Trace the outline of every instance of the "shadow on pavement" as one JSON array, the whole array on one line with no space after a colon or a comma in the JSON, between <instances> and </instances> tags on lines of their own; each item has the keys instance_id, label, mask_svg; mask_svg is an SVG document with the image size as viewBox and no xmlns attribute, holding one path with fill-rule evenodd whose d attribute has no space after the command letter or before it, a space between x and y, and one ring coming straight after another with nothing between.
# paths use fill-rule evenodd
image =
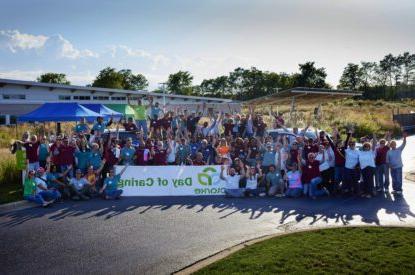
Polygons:
<instances>
[{"instance_id":1,"label":"shadow on pavement","mask_svg":"<svg viewBox=\"0 0 415 275\"><path fill-rule=\"evenodd\" d=\"M173 209L177 211L186 210L194 210L194 213L203 213L206 208L211 208L220 215L219 219L224 219L236 213L248 214L250 219L258 219L265 213L274 213L278 222L282 225L288 223L303 221L311 225L320 222L332 222L347 225L354 219L360 219L363 223L379 225L381 223L377 213L383 209L388 216L396 216L400 221L404 221L408 216L415 217L404 197L394 197L389 194L382 194L370 199L352 197L348 198L324 198L314 201L307 198L292 199L284 198L254 198L228 199L220 197L126 197L118 201L106 201L97 199L86 202L66 202L62 204L57 204L49 208L34 208L19 210L15 210L0 214L3 221L0 226L5 227L12 227L33 219L39 218L47 215L50 220L56 221L71 217L81 216L85 215L85 219L96 217L107 219L133 211L138 211L139 215L151 211L157 210L162 211Z\"/></svg>"}]
</instances>

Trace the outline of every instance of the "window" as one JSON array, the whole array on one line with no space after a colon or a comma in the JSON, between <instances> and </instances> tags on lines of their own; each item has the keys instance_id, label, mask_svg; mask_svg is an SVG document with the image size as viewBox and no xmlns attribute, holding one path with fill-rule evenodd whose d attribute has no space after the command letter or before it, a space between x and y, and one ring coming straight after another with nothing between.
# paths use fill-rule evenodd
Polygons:
<instances>
[{"instance_id":1,"label":"window","mask_svg":"<svg viewBox=\"0 0 415 275\"><path fill-rule=\"evenodd\" d=\"M59 95L58 98L60 100L71 100L71 96L69 95Z\"/></svg>"},{"instance_id":2,"label":"window","mask_svg":"<svg viewBox=\"0 0 415 275\"><path fill-rule=\"evenodd\" d=\"M10 116L10 124L16 124L17 122L17 116L12 116L14 115Z\"/></svg>"},{"instance_id":3,"label":"window","mask_svg":"<svg viewBox=\"0 0 415 275\"><path fill-rule=\"evenodd\" d=\"M115 100L120 101L126 100L126 97L111 97L111 100Z\"/></svg>"},{"instance_id":4,"label":"window","mask_svg":"<svg viewBox=\"0 0 415 275\"><path fill-rule=\"evenodd\" d=\"M73 99L76 100L89 100L92 98L89 96L73 96Z\"/></svg>"},{"instance_id":5,"label":"window","mask_svg":"<svg viewBox=\"0 0 415 275\"><path fill-rule=\"evenodd\" d=\"M5 125L6 121L6 116L4 115L0 115L0 125Z\"/></svg>"},{"instance_id":6,"label":"window","mask_svg":"<svg viewBox=\"0 0 415 275\"><path fill-rule=\"evenodd\" d=\"M107 96L95 96L94 95L93 100L109 100L109 97Z\"/></svg>"},{"instance_id":7,"label":"window","mask_svg":"<svg viewBox=\"0 0 415 275\"><path fill-rule=\"evenodd\" d=\"M26 95L22 94L3 94L3 99L9 100L11 99L15 99L22 100L26 99Z\"/></svg>"}]
</instances>

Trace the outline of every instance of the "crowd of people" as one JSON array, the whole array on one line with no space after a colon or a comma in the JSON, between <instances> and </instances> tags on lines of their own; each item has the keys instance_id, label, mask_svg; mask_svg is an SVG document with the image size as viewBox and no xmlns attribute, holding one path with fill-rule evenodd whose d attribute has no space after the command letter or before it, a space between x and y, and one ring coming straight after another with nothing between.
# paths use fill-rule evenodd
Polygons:
<instances>
[{"instance_id":1,"label":"crowd of people","mask_svg":"<svg viewBox=\"0 0 415 275\"><path fill-rule=\"evenodd\" d=\"M347 135L343 141L338 129L334 128L332 133L315 130L314 138L308 136L310 125L303 129L295 128L288 130L281 114L270 112L272 119L272 125L267 125L262 115L255 112L252 106L246 114L241 114L230 111L226 113L208 112L205 105L201 105L196 111L188 111L182 108L172 108L168 112L150 100L146 106L139 100L129 104L135 111L135 115L119 121L110 120L106 121L101 116L91 127L84 119L80 120L70 133L36 137L27 133L18 144L26 151L27 163L27 171L24 182L24 198L44 206L66 199L85 200L95 197L101 197L105 199L119 199L123 191L117 187L122 174L129 165L145 166L150 165L221 165L222 169L220 178L226 182L225 195L229 197L263 196L292 197L306 196L314 199L321 196L349 195L371 197L381 192L388 192L391 178L393 192L398 195L402 193L402 152L406 143L405 132L402 145L398 146L389 133L379 141L375 133L370 136L357 139L353 135L353 129L346 129ZM123 131L133 132L133 137L122 139L119 134ZM271 136L267 130L281 128L283 133ZM125 165L117 175L114 165ZM111 125L115 126L112 131L108 130ZM356 142L362 145L359 149Z\"/></svg>"}]
</instances>

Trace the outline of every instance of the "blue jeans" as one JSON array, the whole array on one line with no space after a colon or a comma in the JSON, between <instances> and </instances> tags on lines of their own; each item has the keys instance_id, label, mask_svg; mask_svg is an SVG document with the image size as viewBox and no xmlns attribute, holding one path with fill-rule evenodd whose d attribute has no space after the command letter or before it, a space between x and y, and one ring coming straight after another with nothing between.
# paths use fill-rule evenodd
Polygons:
<instances>
[{"instance_id":1,"label":"blue jeans","mask_svg":"<svg viewBox=\"0 0 415 275\"><path fill-rule=\"evenodd\" d=\"M391 168L391 169L392 187L394 191L402 191L402 167L398 168Z\"/></svg>"},{"instance_id":2,"label":"blue jeans","mask_svg":"<svg viewBox=\"0 0 415 275\"><path fill-rule=\"evenodd\" d=\"M335 169L335 176L334 174L336 184L337 184L338 187L340 183L343 182L344 176L344 167L338 166L336 166Z\"/></svg>"},{"instance_id":3,"label":"blue jeans","mask_svg":"<svg viewBox=\"0 0 415 275\"><path fill-rule=\"evenodd\" d=\"M288 188L286 192L286 196L289 197L291 197L296 198L301 196L303 192L303 188Z\"/></svg>"},{"instance_id":4,"label":"blue jeans","mask_svg":"<svg viewBox=\"0 0 415 275\"><path fill-rule=\"evenodd\" d=\"M310 192L309 192L311 197L318 197L322 196L327 195L326 189L325 191L321 186L321 188L317 187L322 183L322 179L321 177L317 177L315 178L314 178L310 181L309 186Z\"/></svg>"},{"instance_id":5,"label":"blue jeans","mask_svg":"<svg viewBox=\"0 0 415 275\"><path fill-rule=\"evenodd\" d=\"M148 129L147 126L147 121L145 120L138 120L137 119L136 124L138 131L143 131L143 137L146 138L147 138Z\"/></svg>"},{"instance_id":6,"label":"blue jeans","mask_svg":"<svg viewBox=\"0 0 415 275\"><path fill-rule=\"evenodd\" d=\"M118 189L114 190L105 190L104 193L105 196L108 196L109 199L116 199L120 198L121 195L123 191L124 190Z\"/></svg>"},{"instance_id":7,"label":"blue jeans","mask_svg":"<svg viewBox=\"0 0 415 275\"><path fill-rule=\"evenodd\" d=\"M375 168L370 166L368 166L361 170L361 172L363 181L362 186L363 192L366 194L371 194L373 193L374 185L374 178Z\"/></svg>"},{"instance_id":8,"label":"blue jeans","mask_svg":"<svg viewBox=\"0 0 415 275\"><path fill-rule=\"evenodd\" d=\"M47 190L39 192L36 196L41 196L43 200L49 201L50 200L55 200L61 198L61 195L59 191L55 190Z\"/></svg>"},{"instance_id":9,"label":"blue jeans","mask_svg":"<svg viewBox=\"0 0 415 275\"><path fill-rule=\"evenodd\" d=\"M376 165L375 177L376 187L377 189L381 189L385 188L385 189L389 187L389 168L387 164L382 164L377 166Z\"/></svg>"},{"instance_id":10,"label":"blue jeans","mask_svg":"<svg viewBox=\"0 0 415 275\"><path fill-rule=\"evenodd\" d=\"M265 188L261 187L259 187L255 189L246 189L245 192L247 194L251 194L255 196L257 196L261 193L265 193Z\"/></svg>"},{"instance_id":11,"label":"blue jeans","mask_svg":"<svg viewBox=\"0 0 415 275\"><path fill-rule=\"evenodd\" d=\"M244 197L245 195L245 188L239 188L235 189L225 189L225 197L231 198L235 198Z\"/></svg>"},{"instance_id":12,"label":"blue jeans","mask_svg":"<svg viewBox=\"0 0 415 275\"><path fill-rule=\"evenodd\" d=\"M42 205L45 201L42 197L41 195L37 194L38 195L34 195L24 196L23 198L28 201L30 202L34 202L40 205Z\"/></svg>"}]
</instances>

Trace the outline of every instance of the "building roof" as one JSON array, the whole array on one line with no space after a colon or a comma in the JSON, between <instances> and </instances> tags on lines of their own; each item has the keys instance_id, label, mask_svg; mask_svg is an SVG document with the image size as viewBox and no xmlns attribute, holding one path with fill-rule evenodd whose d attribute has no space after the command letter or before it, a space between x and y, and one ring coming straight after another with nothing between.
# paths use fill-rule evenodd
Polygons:
<instances>
[{"instance_id":1,"label":"building roof","mask_svg":"<svg viewBox=\"0 0 415 275\"><path fill-rule=\"evenodd\" d=\"M255 103L259 104L264 103L268 101L278 102L278 103L282 102L287 103L293 98L309 99L316 100L320 102L325 100L338 99L347 97L360 96L362 95L362 91L342 90L319 88L296 87L284 90L268 95L256 98L243 102L243 104Z\"/></svg>"},{"instance_id":2,"label":"building roof","mask_svg":"<svg viewBox=\"0 0 415 275\"><path fill-rule=\"evenodd\" d=\"M50 90L57 89L64 89L72 91L88 91L92 93L97 92L117 93L121 94L140 95L146 95L158 97L163 96L163 94L159 93L150 92L145 90L132 90L114 89L94 87L79 86L73 85L56 84L50 83L44 83L33 81L16 80L8 79L4 79L0 78L0 87L7 85L18 85L25 86L28 90L32 87L41 87L46 88ZM232 102L232 99L214 98L210 97L178 95L170 94L165 94L166 98L183 98L199 100L210 100L223 102L227 103L228 102Z\"/></svg>"}]
</instances>

